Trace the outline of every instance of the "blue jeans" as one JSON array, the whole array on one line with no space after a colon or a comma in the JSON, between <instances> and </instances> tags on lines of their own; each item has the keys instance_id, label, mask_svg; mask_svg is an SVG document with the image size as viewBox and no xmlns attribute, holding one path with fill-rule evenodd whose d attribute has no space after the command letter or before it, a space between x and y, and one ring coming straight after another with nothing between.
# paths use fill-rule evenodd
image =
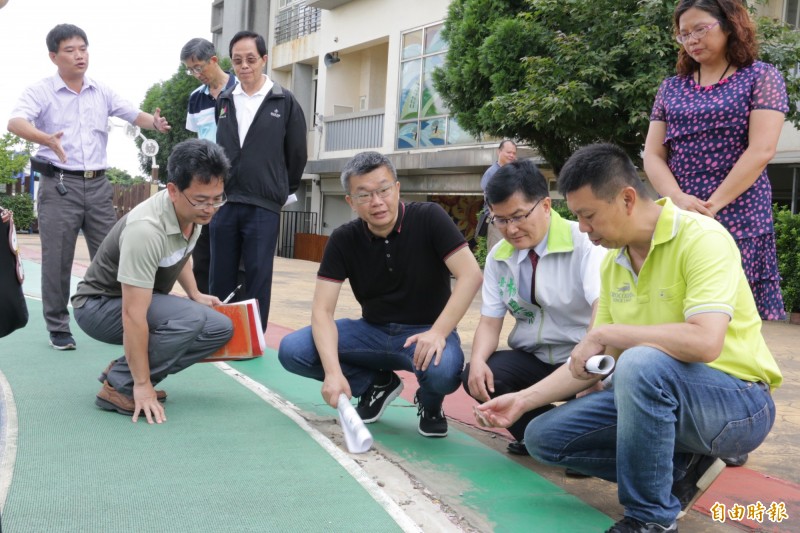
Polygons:
<instances>
[{"instance_id":1,"label":"blue jeans","mask_svg":"<svg viewBox=\"0 0 800 533\"><path fill-rule=\"evenodd\" d=\"M464 363L464 355L460 345L460 339L455 329L446 339L446 345L438 366L431 363L425 371L413 369L414 344L406 348L402 348L407 338L430 329L430 325L409 325L389 323L385 325L371 324L362 319L337 319L339 360L344 375L348 380L353 396L359 397L363 395L382 372L397 370L414 372L419 383L418 402L427 408L439 409L445 396L458 388ZM325 374L309 326L285 336L280 345L278 357L285 369L293 373L323 382Z\"/></svg>"},{"instance_id":2,"label":"blue jeans","mask_svg":"<svg viewBox=\"0 0 800 533\"><path fill-rule=\"evenodd\" d=\"M525 430L525 443L531 455L540 462L567 467L617 483L620 503L625 507L625 515L642 521L668 525L674 522L680 510L680 502L671 492L672 482L683 478L692 453L721 457L748 453L760 445L770 431L775 418L775 408L767 386L761 383L745 382L701 363L683 363L654 348L637 347L625 351L619 358L613 380L614 388L573 400L534 419Z\"/></svg>"}]
</instances>

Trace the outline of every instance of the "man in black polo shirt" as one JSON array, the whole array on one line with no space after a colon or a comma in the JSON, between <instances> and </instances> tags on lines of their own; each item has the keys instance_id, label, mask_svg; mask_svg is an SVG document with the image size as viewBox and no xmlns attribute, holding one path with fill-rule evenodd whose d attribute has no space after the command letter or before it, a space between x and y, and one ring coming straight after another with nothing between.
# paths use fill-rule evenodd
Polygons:
<instances>
[{"instance_id":1,"label":"man in black polo shirt","mask_svg":"<svg viewBox=\"0 0 800 533\"><path fill-rule=\"evenodd\" d=\"M442 208L432 203L400 203L400 186L394 166L385 156L375 152L363 152L348 162L341 176L347 202L359 217L335 230L328 241L319 271L313 300L311 325L284 337L279 349L279 361L290 372L323 381L322 394L326 402L336 408L340 394L359 397L357 411L365 423L377 422L388 405L403 389L402 380L393 370L414 371L420 386L415 398L418 408L420 435L443 438L448 432L442 406L444 397L458 388L464 357L455 327L468 308L482 281L481 272L463 236ZM362 319L333 319L341 285L348 278L354 294L362 308ZM451 293L451 274L457 279Z\"/></svg>"}]
</instances>

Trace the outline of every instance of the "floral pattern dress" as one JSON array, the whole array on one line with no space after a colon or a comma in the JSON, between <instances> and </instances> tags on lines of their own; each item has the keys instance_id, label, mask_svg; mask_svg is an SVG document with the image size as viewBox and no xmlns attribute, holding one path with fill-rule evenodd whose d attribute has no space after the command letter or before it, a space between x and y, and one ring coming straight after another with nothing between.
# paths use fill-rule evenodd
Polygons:
<instances>
[{"instance_id":1,"label":"floral pattern dress","mask_svg":"<svg viewBox=\"0 0 800 533\"><path fill-rule=\"evenodd\" d=\"M779 71L771 65L757 61L750 66L741 68L729 77L711 86L703 87L697 85L692 76L674 76L663 81L657 93L650 120L667 122L665 144L668 150L667 163L682 191L704 200L708 199L726 177L748 146L749 115L752 110L769 109L787 113L789 109L785 83ZM744 269L763 320L783 320L785 315L780 289L772 214L772 196L771 185L765 168L752 186L738 198L717 213L716 219L730 231L740 250Z\"/></svg>"}]
</instances>

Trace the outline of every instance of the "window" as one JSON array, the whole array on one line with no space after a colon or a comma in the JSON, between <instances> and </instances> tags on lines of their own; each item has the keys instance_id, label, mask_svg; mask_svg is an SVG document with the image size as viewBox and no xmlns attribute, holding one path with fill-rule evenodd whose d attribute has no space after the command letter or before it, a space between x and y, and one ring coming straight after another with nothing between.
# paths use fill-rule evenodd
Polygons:
<instances>
[{"instance_id":1,"label":"window","mask_svg":"<svg viewBox=\"0 0 800 533\"><path fill-rule=\"evenodd\" d=\"M788 24L794 29L800 29L800 10L799 8L800 0L786 0L785 6L784 21Z\"/></svg>"},{"instance_id":2,"label":"window","mask_svg":"<svg viewBox=\"0 0 800 533\"><path fill-rule=\"evenodd\" d=\"M401 63L396 146L398 150L431 147L455 144L475 143L475 139L460 128L453 117L449 117L449 112L433 84L433 72L444 64L447 44L442 38L441 33L443 25L438 23L429 26L404 33L401 40Z\"/></svg>"},{"instance_id":3,"label":"window","mask_svg":"<svg viewBox=\"0 0 800 533\"><path fill-rule=\"evenodd\" d=\"M320 29L321 15L321 9L307 6L305 0L279 0L279 11L275 19L275 25L274 36L276 45L281 44L316 32Z\"/></svg>"}]
</instances>

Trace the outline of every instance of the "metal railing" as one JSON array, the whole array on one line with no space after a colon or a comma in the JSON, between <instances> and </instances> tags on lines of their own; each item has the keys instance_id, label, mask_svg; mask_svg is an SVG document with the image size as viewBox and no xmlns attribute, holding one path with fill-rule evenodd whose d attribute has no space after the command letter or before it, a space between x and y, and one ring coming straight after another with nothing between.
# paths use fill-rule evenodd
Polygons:
<instances>
[{"instance_id":1,"label":"metal railing","mask_svg":"<svg viewBox=\"0 0 800 533\"><path fill-rule=\"evenodd\" d=\"M305 233L314 234L318 233L319 228L318 223L318 214L314 212L298 211L282 211L281 215L280 230L277 254L279 257L290 258L294 258L294 251L295 235L298 233Z\"/></svg>"},{"instance_id":2,"label":"metal railing","mask_svg":"<svg viewBox=\"0 0 800 533\"><path fill-rule=\"evenodd\" d=\"M375 148L383 145L384 111L380 110L349 114L342 116L332 116L324 118L325 138L325 150L330 151Z\"/></svg>"},{"instance_id":3,"label":"metal railing","mask_svg":"<svg viewBox=\"0 0 800 533\"><path fill-rule=\"evenodd\" d=\"M321 17L321 12L320 8L308 7L304 1L295 3L290 7L280 11L276 17L275 32L275 44L278 45L318 31L320 27Z\"/></svg>"}]
</instances>

